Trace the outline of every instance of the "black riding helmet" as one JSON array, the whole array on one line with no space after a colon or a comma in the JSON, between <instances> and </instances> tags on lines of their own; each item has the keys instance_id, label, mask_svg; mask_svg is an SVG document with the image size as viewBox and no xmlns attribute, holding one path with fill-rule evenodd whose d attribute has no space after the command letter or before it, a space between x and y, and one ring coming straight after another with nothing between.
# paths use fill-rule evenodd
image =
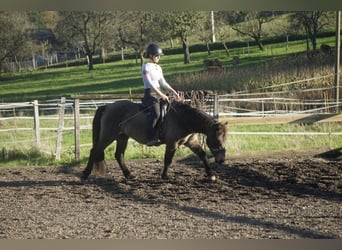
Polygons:
<instances>
[{"instance_id":1,"label":"black riding helmet","mask_svg":"<svg viewBox=\"0 0 342 250\"><path fill-rule=\"evenodd\" d=\"M151 56L153 56L160 55L158 56L163 55L164 55L162 50L160 46L154 43L150 43L147 47L146 49L145 58L149 58L151 54Z\"/></svg>"}]
</instances>

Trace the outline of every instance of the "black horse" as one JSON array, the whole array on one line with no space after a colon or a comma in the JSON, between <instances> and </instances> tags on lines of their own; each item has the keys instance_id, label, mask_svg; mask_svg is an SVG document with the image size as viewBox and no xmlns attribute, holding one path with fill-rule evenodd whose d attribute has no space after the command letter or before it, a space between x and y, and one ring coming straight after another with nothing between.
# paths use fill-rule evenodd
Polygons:
<instances>
[{"instance_id":1,"label":"black horse","mask_svg":"<svg viewBox=\"0 0 342 250\"><path fill-rule=\"evenodd\" d=\"M162 179L167 179L167 172L176 150L180 145L184 145L188 147L201 159L204 164L206 172L210 180L215 180L215 176L213 175L205 152L197 139L196 133L201 133L206 135L206 142L217 163L221 163L225 161L225 144L227 132L226 127L227 123L218 122L206 113L187 104L174 101L170 103L169 111L165 115L160 134L161 144L166 144L166 148L164 156L164 168L162 174ZM141 105L127 100L121 100L98 108L93 119L93 144L87 165L83 172L82 179L86 180L91 173L94 165L98 166L104 163L104 149L116 140L117 143L116 148L115 157L126 178L133 178L124 161L124 155L127 145L129 137L142 144L147 143L146 132L146 114L142 109Z\"/></svg>"}]
</instances>

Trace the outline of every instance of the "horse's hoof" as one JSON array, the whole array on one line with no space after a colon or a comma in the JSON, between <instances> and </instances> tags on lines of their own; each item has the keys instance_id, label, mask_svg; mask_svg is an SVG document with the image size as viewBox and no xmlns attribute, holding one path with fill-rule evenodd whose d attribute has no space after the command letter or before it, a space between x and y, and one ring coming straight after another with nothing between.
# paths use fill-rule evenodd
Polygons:
<instances>
[{"instance_id":1,"label":"horse's hoof","mask_svg":"<svg viewBox=\"0 0 342 250\"><path fill-rule=\"evenodd\" d=\"M211 182L215 182L217 179L215 175L213 175L209 177L209 179Z\"/></svg>"},{"instance_id":2,"label":"horse's hoof","mask_svg":"<svg viewBox=\"0 0 342 250\"><path fill-rule=\"evenodd\" d=\"M85 173L82 173L80 177L80 181L84 184L88 179L88 175L85 175Z\"/></svg>"},{"instance_id":3,"label":"horse's hoof","mask_svg":"<svg viewBox=\"0 0 342 250\"><path fill-rule=\"evenodd\" d=\"M137 178L133 175L129 174L130 175L125 176L126 179L131 180L135 179Z\"/></svg>"},{"instance_id":4,"label":"horse's hoof","mask_svg":"<svg viewBox=\"0 0 342 250\"><path fill-rule=\"evenodd\" d=\"M88 179L83 176L81 176L80 179L81 184L86 184L87 180Z\"/></svg>"}]
</instances>

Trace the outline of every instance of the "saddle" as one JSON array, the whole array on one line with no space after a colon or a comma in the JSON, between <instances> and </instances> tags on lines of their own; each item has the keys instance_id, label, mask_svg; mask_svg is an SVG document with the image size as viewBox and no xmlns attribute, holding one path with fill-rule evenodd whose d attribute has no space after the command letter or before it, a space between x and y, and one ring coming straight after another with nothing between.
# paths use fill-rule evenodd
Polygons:
<instances>
[{"instance_id":1,"label":"saddle","mask_svg":"<svg viewBox=\"0 0 342 250\"><path fill-rule=\"evenodd\" d=\"M158 123L161 122L159 123L163 124L165 117L169 109L169 105L171 105L167 102L162 100L161 102L160 100L160 116L158 120Z\"/></svg>"},{"instance_id":2,"label":"saddle","mask_svg":"<svg viewBox=\"0 0 342 250\"><path fill-rule=\"evenodd\" d=\"M160 114L155 126L155 128L156 138L161 139L163 127L163 122L164 124L165 117L168 111L170 106L168 102L162 100L161 99L159 103L160 107ZM140 105L141 109L146 115L147 116L149 112L149 109L145 106L142 104Z\"/></svg>"},{"instance_id":3,"label":"saddle","mask_svg":"<svg viewBox=\"0 0 342 250\"><path fill-rule=\"evenodd\" d=\"M160 115L158 119L158 124L160 121L163 122L166 115L169 109L169 103L163 100L160 100L159 105L160 103ZM140 105L140 111L146 113L147 115L149 111L148 107L146 107L142 102Z\"/></svg>"}]
</instances>

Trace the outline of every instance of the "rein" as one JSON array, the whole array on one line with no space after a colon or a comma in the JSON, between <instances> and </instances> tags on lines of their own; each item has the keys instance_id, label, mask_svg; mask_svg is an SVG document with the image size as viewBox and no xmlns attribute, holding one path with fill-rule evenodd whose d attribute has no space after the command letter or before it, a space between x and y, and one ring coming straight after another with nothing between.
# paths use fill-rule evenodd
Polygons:
<instances>
[{"instance_id":1,"label":"rein","mask_svg":"<svg viewBox=\"0 0 342 250\"><path fill-rule=\"evenodd\" d=\"M136 113L130 117L126 119L119 123L119 127L120 126L124 123L132 119L141 113L142 113L147 110L154 105L152 104L148 106ZM172 105L169 103L168 102L167 112L169 111Z\"/></svg>"},{"instance_id":2,"label":"rein","mask_svg":"<svg viewBox=\"0 0 342 250\"><path fill-rule=\"evenodd\" d=\"M154 104L150 105L136 113L130 117L126 119L119 123L119 127L120 126L124 123L132 119L141 113L142 113L146 110L153 106L153 105Z\"/></svg>"}]
</instances>

